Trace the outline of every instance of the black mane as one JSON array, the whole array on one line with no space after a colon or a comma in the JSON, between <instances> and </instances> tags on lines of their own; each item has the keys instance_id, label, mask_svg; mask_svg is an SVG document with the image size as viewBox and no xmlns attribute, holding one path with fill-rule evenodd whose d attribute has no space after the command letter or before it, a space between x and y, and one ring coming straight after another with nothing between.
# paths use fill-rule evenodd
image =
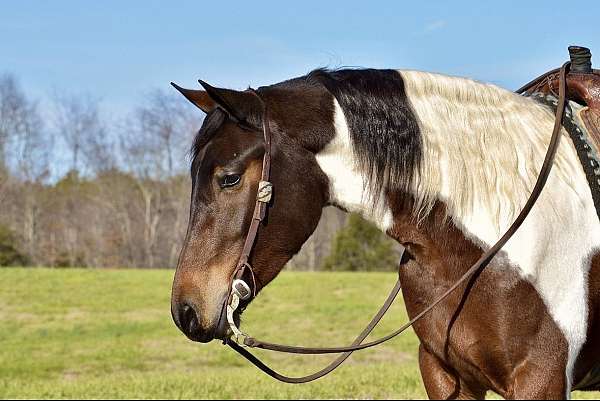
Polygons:
<instances>
[{"instance_id":1,"label":"black mane","mask_svg":"<svg viewBox=\"0 0 600 401\"><path fill-rule=\"evenodd\" d=\"M356 156L363 170L367 175L368 185L372 195L377 197L383 188L408 191L419 167L422 155L422 141L416 117L407 98L403 78L396 70L352 69L333 70L317 69L308 74L307 80L320 82L335 97L343 111L348 125Z\"/></svg>"}]
</instances>

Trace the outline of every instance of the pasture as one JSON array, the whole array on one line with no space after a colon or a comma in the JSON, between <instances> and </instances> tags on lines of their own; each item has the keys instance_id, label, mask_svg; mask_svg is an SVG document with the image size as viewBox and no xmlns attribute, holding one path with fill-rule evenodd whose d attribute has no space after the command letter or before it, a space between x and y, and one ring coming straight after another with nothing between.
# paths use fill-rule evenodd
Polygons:
<instances>
[{"instance_id":1,"label":"pasture","mask_svg":"<svg viewBox=\"0 0 600 401\"><path fill-rule=\"evenodd\" d=\"M220 343L201 345L190 342L175 328L170 315L170 289L173 272L168 270L28 269L0 269L0 398L361 398L426 398L417 367L417 340L412 332L375 349L356 353L335 373L316 382L302 385L281 384L264 375ZM395 275L387 273L298 273L286 272L263 292L245 314L243 328L254 336L268 340L307 345L342 345L350 342L381 304L395 280ZM267 355L266 359L282 372L299 375L308 373L326 364L332 357L314 357ZM393 308L374 335L390 331L407 318L400 300ZM575 397L598 398L600 393L576 393Z\"/></svg>"}]
</instances>

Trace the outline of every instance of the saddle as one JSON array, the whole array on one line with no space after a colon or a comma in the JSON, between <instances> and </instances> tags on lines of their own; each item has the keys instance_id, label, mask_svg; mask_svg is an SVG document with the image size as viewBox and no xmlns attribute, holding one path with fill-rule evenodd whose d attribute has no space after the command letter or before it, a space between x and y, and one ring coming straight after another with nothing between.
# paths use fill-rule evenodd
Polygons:
<instances>
[{"instance_id":1,"label":"saddle","mask_svg":"<svg viewBox=\"0 0 600 401\"><path fill-rule=\"evenodd\" d=\"M567 78L567 97L569 100L577 103L583 107L579 114L582 121L598 154L600 154L600 70L592 68L591 55L590 49L578 46L570 46L569 51L571 62L571 68ZM559 78L559 70L555 69L544 74L525 86L525 90L522 94L530 96L537 93L539 94L550 95L558 98Z\"/></svg>"}]
</instances>

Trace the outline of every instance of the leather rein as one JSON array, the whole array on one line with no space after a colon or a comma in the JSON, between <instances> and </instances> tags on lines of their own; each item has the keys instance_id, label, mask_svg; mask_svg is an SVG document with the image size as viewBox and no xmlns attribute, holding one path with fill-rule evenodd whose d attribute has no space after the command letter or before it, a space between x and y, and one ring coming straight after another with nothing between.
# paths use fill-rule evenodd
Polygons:
<instances>
[{"instance_id":1,"label":"leather rein","mask_svg":"<svg viewBox=\"0 0 600 401\"><path fill-rule=\"evenodd\" d=\"M552 135L542 166L533 189L524 207L511 225L497 242L477 260L459 280L431 304L394 332L374 341L362 343L378 324L394 301L401 289L400 281L398 280L380 309L367 326L349 346L322 348L293 346L271 343L259 340L244 333L238 328L234 320L234 313L240 306L240 301L247 301L256 296L256 280L253 269L249 262L251 253L255 243L259 228L265 218L271 198L273 185L269 182L271 159L271 134L268 108L258 93L252 91L260 100L263 105L263 117L262 128L265 145L261 178L258 187L258 193L253 216L237 266L232 276L230 291L225 304L227 320L231 333L224 342L258 368L273 378L286 383L305 383L323 377L338 367L355 351L370 348L383 343L401 334L420 320L472 277L476 278L491 261L498 252L517 231L535 204L548 179L560 141L562 122L567 100L566 95L566 76L572 63L568 62L561 67L559 75L559 95ZM255 348L293 354L341 354L321 371L302 377L289 377L276 372L251 353L247 348ZM517 91L520 94L524 92L541 78L538 78ZM243 279L250 276L252 287Z\"/></svg>"}]
</instances>

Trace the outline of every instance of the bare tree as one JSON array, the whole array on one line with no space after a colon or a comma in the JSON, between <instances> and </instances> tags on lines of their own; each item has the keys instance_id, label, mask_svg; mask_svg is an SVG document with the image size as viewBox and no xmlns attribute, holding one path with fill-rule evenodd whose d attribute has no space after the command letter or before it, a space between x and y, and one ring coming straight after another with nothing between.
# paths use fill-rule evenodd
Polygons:
<instances>
[{"instance_id":1,"label":"bare tree","mask_svg":"<svg viewBox=\"0 0 600 401\"><path fill-rule=\"evenodd\" d=\"M10 143L19 135L22 130L23 122L26 118L27 114L27 103L25 98L19 87L15 77L11 75L5 74L0 77L0 203L6 194L6 190L9 180L9 173Z\"/></svg>"},{"instance_id":2,"label":"bare tree","mask_svg":"<svg viewBox=\"0 0 600 401\"><path fill-rule=\"evenodd\" d=\"M36 103L27 99L13 76L6 75L0 78L0 203L8 195L7 184L11 176L22 183L17 190L13 190L11 194L12 205L4 205L3 209L19 209L18 213L11 214L3 217L19 233L23 243L22 247L33 259L37 258L35 244L40 234L39 227L39 220L41 211L38 187L48 175L48 169L49 161L48 156L51 145L51 138L44 132L42 120Z\"/></svg>"},{"instance_id":3,"label":"bare tree","mask_svg":"<svg viewBox=\"0 0 600 401\"><path fill-rule=\"evenodd\" d=\"M144 97L144 103L140 106L123 121L119 129L121 146L125 160L125 167L137 176L156 179L161 179L180 174L186 169L188 149L192 141L193 135L199 126L200 119L190 112L190 107L179 96L168 94L161 90L155 90Z\"/></svg>"},{"instance_id":4,"label":"bare tree","mask_svg":"<svg viewBox=\"0 0 600 401\"><path fill-rule=\"evenodd\" d=\"M177 96L158 90L146 96L146 101L121 126L121 145L127 170L131 171L136 179L136 185L141 201L137 207L144 223L143 236L146 263L150 266L154 266L156 262L157 243L161 226L169 228L165 234L174 239L181 239L185 230L187 214L187 197L183 194L181 181L174 178L177 174L182 174L187 164L187 150L194 132L194 119L189 112L188 105ZM172 265L176 262L178 245L172 245L168 251L168 258L164 262ZM169 181L178 185L168 185L164 188L155 184L157 180ZM165 216L166 210L175 210L175 212ZM170 221L164 221L166 217Z\"/></svg>"},{"instance_id":5,"label":"bare tree","mask_svg":"<svg viewBox=\"0 0 600 401\"><path fill-rule=\"evenodd\" d=\"M200 114L178 96L159 91L149 93L141 104L119 124L111 124L101 112L99 102L89 96L55 96L52 132L60 143L56 152L50 152L53 146L52 140L40 115L39 106L25 96L13 76L2 76L0 82L0 223L7 226L14 235L19 251L28 256L30 263L58 266L174 267L176 263L187 225L190 188L188 149L201 121ZM323 258L329 253L331 240L346 219L344 214L328 207L315 233L290 264L295 269L316 270L321 267ZM47 180L52 155L67 153L71 170L61 177L55 174Z\"/></svg>"},{"instance_id":6,"label":"bare tree","mask_svg":"<svg viewBox=\"0 0 600 401\"><path fill-rule=\"evenodd\" d=\"M94 172L114 167L115 162L105 123L101 119L98 100L86 95L55 95L55 129L59 137L61 137L70 154L72 171ZM82 168L81 163L85 163L86 169Z\"/></svg>"},{"instance_id":7,"label":"bare tree","mask_svg":"<svg viewBox=\"0 0 600 401\"><path fill-rule=\"evenodd\" d=\"M11 75L5 74L0 77L0 166L7 168L7 159L8 143L14 133L20 130L21 121L24 119L24 114L25 99L19 88L15 78Z\"/></svg>"}]
</instances>

